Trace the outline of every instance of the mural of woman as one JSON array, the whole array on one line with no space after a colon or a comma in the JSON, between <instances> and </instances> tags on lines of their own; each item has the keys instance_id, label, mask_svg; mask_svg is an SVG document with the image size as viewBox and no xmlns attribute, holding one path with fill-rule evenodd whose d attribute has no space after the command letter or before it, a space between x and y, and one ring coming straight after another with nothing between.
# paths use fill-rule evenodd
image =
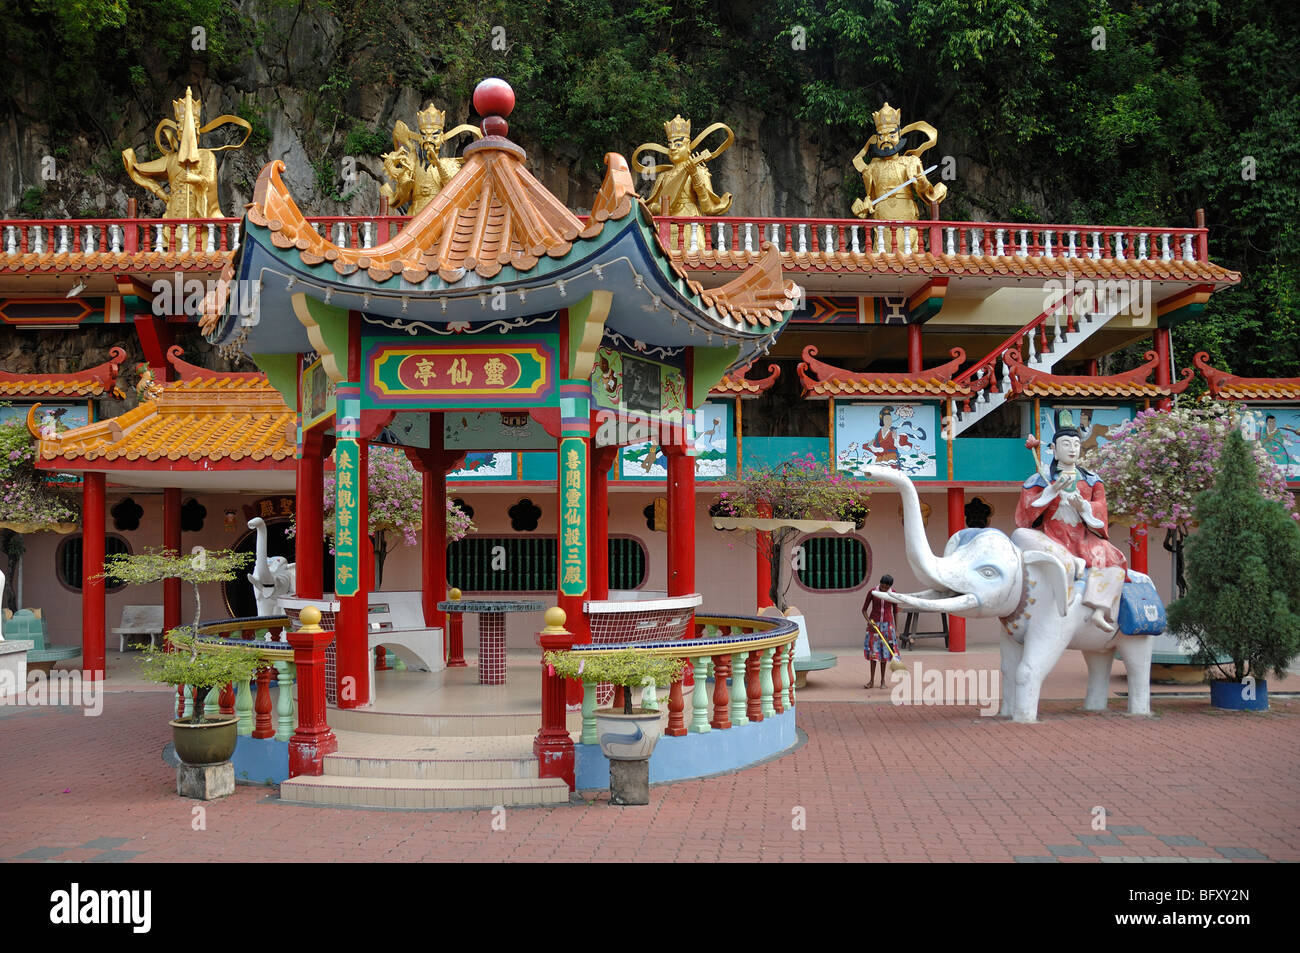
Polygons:
<instances>
[{"instance_id":1,"label":"mural of woman","mask_svg":"<svg viewBox=\"0 0 1300 953\"><path fill-rule=\"evenodd\" d=\"M875 462L897 466L899 447L907 447L911 445L908 435L896 432L893 426L893 406L885 406L879 413L879 429L869 448L875 456Z\"/></svg>"}]
</instances>

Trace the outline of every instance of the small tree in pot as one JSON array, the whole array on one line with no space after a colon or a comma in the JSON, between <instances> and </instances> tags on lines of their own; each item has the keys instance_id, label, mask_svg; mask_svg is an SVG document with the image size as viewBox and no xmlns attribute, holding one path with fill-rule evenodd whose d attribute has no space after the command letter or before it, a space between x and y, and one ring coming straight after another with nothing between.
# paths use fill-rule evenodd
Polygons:
<instances>
[{"instance_id":1,"label":"small tree in pot","mask_svg":"<svg viewBox=\"0 0 1300 953\"><path fill-rule=\"evenodd\" d=\"M1191 634L1198 642L1197 664L1215 665L1222 655L1232 657L1231 667L1216 665L1222 677L1211 685L1214 702L1218 707L1267 709L1266 678L1271 671L1281 678L1300 649L1300 527L1284 505L1267 498L1261 490L1257 463L1241 435L1235 431L1229 435L1218 461L1219 472L1212 489L1198 497L1196 511L1199 528L1186 545L1188 593L1168 607L1169 624Z\"/></svg>"}]
</instances>

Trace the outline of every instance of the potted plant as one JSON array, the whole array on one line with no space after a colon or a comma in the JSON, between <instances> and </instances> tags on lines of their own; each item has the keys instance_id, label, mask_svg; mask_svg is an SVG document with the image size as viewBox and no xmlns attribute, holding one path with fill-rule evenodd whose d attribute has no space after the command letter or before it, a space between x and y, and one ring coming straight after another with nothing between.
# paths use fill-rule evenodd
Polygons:
<instances>
[{"instance_id":1,"label":"potted plant","mask_svg":"<svg viewBox=\"0 0 1300 953\"><path fill-rule=\"evenodd\" d=\"M175 686L190 685L194 705L188 721L172 720L173 740L182 768L178 770L178 793L208 799L233 792L234 777L228 763L237 743L236 715L204 718L205 701L209 692L231 683L248 682L264 664L255 649L231 647L209 652L200 651L196 636L201 615L201 584L234 580L253 558L253 554L199 549L189 556L151 547L135 554L111 554L105 561L104 576L111 576L129 585L149 584L176 577L192 586L195 598L194 625L171 630L164 638L164 645L156 649L142 644L141 676L148 680ZM228 770L213 772L203 769L220 765Z\"/></svg>"},{"instance_id":2,"label":"potted plant","mask_svg":"<svg viewBox=\"0 0 1300 953\"><path fill-rule=\"evenodd\" d=\"M1213 487L1198 498L1196 512L1199 528L1186 544L1187 593L1168 607L1169 624L1190 634L1197 642L1196 662L1214 666L1220 678L1211 681L1211 701L1215 707L1237 710L1267 710L1267 674L1283 677L1291 660L1300 652L1300 527L1286 506L1266 497L1261 491L1258 466L1240 432L1231 433L1218 460L1219 471ZM1231 658L1231 664L1220 662L1221 657Z\"/></svg>"},{"instance_id":3,"label":"potted plant","mask_svg":"<svg viewBox=\"0 0 1300 953\"><path fill-rule=\"evenodd\" d=\"M624 686L624 704L621 710L611 708L595 710L599 745L610 762L611 803L621 805L648 804L648 761L663 730L662 713L657 707L653 694L656 686L667 686L684 678L684 659L650 655L645 650L627 650L604 653L585 651L546 652L545 660L560 676L591 682ZM643 707L633 707L632 700L634 687L644 687Z\"/></svg>"}]
</instances>

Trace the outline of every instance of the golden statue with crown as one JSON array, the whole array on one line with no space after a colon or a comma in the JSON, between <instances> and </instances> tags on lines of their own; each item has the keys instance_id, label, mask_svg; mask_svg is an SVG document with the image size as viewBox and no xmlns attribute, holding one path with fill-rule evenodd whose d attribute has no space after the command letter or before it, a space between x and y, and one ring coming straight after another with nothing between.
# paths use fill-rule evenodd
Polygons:
<instances>
[{"instance_id":1,"label":"golden statue with crown","mask_svg":"<svg viewBox=\"0 0 1300 953\"><path fill-rule=\"evenodd\" d=\"M130 147L121 153L124 165L130 178L166 203L163 219L223 218L218 201L216 152L243 147L252 131L251 125L242 118L225 114L201 126L201 101L193 97L191 88L187 86L185 98L173 101L174 119L162 119L155 129L155 141L161 156L149 162L139 162ZM198 147L201 135L226 124L234 124L246 132L241 142L209 149ZM170 188L168 193L156 180L165 180Z\"/></svg>"},{"instance_id":2,"label":"golden statue with crown","mask_svg":"<svg viewBox=\"0 0 1300 953\"><path fill-rule=\"evenodd\" d=\"M924 168L920 156L937 143L937 131L930 124L918 121L901 128L901 112L886 103L880 110L872 114L875 130L862 149L853 159L853 165L861 173L866 191L866 198L853 201L852 211L857 217L899 221L912 221L918 218L916 202L942 202L948 192L943 183L930 183L926 176L936 167ZM895 230L894 251L901 251L908 246L914 251L921 251L917 229ZM926 138L920 146L904 152L907 134L914 131L922 132ZM862 161L869 154L870 162Z\"/></svg>"},{"instance_id":3,"label":"golden statue with crown","mask_svg":"<svg viewBox=\"0 0 1300 953\"><path fill-rule=\"evenodd\" d=\"M710 174L706 164L727 150L734 141L734 132L721 122L712 124L692 140L690 121L679 115L664 124L668 147L653 143L644 143L633 151L632 168L644 176L655 176L655 183L646 202L653 214L660 216L680 216L723 215L730 209L733 200L730 193L719 196L713 192ZM726 131L725 141L715 150L695 151L707 137L716 131ZM668 157L669 163L646 165L640 163L637 156L643 151L657 152Z\"/></svg>"},{"instance_id":4,"label":"golden statue with crown","mask_svg":"<svg viewBox=\"0 0 1300 953\"><path fill-rule=\"evenodd\" d=\"M411 130L403 120L396 121L393 134L394 151L382 156L385 175L390 181L381 188L381 195L387 198L391 207L409 206L406 213L414 215L427 206L462 166L463 158L441 156L443 144L460 135L469 134L481 139L482 133L473 125L463 124L445 132L445 113L431 103L417 114L418 132Z\"/></svg>"}]
</instances>

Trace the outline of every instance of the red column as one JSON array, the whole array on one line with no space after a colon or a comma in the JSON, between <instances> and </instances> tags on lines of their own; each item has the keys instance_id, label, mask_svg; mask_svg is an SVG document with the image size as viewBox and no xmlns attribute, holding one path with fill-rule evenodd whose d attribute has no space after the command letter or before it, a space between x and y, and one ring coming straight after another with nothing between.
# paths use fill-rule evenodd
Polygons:
<instances>
[{"instance_id":1,"label":"red column","mask_svg":"<svg viewBox=\"0 0 1300 953\"><path fill-rule=\"evenodd\" d=\"M323 580L323 465L321 436L305 433L301 459L297 460L295 516L297 530L295 538L296 594L299 598L322 598L324 589Z\"/></svg>"},{"instance_id":2,"label":"red column","mask_svg":"<svg viewBox=\"0 0 1300 953\"><path fill-rule=\"evenodd\" d=\"M571 791L576 785L574 746L566 725L566 679L553 673L543 662L541 670L542 682L542 724L534 741L533 749L538 761L538 775L543 778L554 777L566 779ZM574 636L564 629L565 615L562 609L551 608L546 613L546 625L537 636L544 652L569 650L574 645Z\"/></svg>"},{"instance_id":3,"label":"red column","mask_svg":"<svg viewBox=\"0 0 1300 953\"><path fill-rule=\"evenodd\" d=\"M964 499L964 490L960 487L948 487L948 527L950 536L965 528ZM949 614L948 618L949 632L949 652L964 652L966 647L965 642L966 633L965 618Z\"/></svg>"},{"instance_id":4,"label":"red column","mask_svg":"<svg viewBox=\"0 0 1300 953\"><path fill-rule=\"evenodd\" d=\"M1148 532L1147 527L1144 523L1133 526L1130 530L1130 568L1137 572L1148 574Z\"/></svg>"},{"instance_id":5,"label":"red column","mask_svg":"<svg viewBox=\"0 0 1300 953\"><path fill-rule=\"evenodd\" d=\"M163 533L163 548L178 554L182 553L181 532L181 493L179 488L165 488L163 492L163 517L162 521ZM163 620L164 632L169 632L181 624L181 580L177 578L170 578L163 581Z\"/></svg>"},{"instance_id":6,"label":"red column","mask_svg":"<svg viewBox=\"0 0 1300 953\"><path fill-rule=\"evenodd\" d=\"M664 446L668 467L668 596L688 595L696 592L695 567L695 481L694 458L685 454L685 446Z\"/></svg>"},{"instance_id":7,"label":"red column","mask_svg":"<svg viewBox=\"0 0 1300 953\"><path fill-rule=\"evenodd\" d=\"M285 635L294 651L298 700L298 726L289 743L289 777L303 775L322 776L324 756L337 750L338 743L326 720L325 662L324 651L334 637L334 633L320 630L320 610L309 606L300 613L301 630Z\"/></svg>"},{"instance_id":8,"label":"red column","mask_svg":"<svg viewBox=\"0 0 1300 953\"><path fill-rule=\"evenodd\" d=\"M369 704L369 673L370 655L368 641L369 624L368 613L368 597L374 583L373 552L369 544L368 527L368 442L362 439L358 444L358 472L363 475L357 486L359 518L357 533L360 545L360 566L358 589L355 595L339 598L340 608L337 621L336 648L339 708L354 708ZM345 687L344 679L352 679L351 688Z\"/></svg>"},{"instance_id":9,"label":"red column","mask_svg":"<svg viewBox=\"0 0 1300 953\"><path fill-rule=\"evenodd\" d=\"M766 532L756 532L755 562L756 576L756 609L760 612L766 607L774 605L771 595L771 561L772 545L771 534ZM765 518L770 517L770 507L762 506L760 516Z\"/></svg>"},{"instance_id":10,"label":"red column","mask_svg":"<svg viewBox=\"0 0 1300 953\"><path fill-rule=\"evenodd\" d=\"M588 521L589 519L589 585L591 598L597 600L607 599L609 594L608 537L609 520L608 505L608 472L617 456L618 448L614 446L592 450L590 460Z\"/></svg>"},{"instance_id":11,"label":"red column","mask_svg":"<svg viewBox=\"0 0 1300 953\"><path fill-rule=\"evenodd\" d=\"M424 515L421 542L421 569L422 605L426 626L444 626L444 616L437 608L437 604L447 599L446 552L447 548L446 515L446 473L439 467L434 467L422 473L422 508Z\"/></svg>"},{"instance_id":12,"label":"red column","mask_svg":"<svg viewBox=\"0 0 1300 953\"><path fill-rule=\"evenodd\" d=\"M920 373L922 369L922 324L908 324L907 328L908 338L908 372L912 374Z\"/></svg>"},{"instance_id":13,"label":"red column","mask_svg":"<svg viewBox=\"0 0 1300 953\"><path fill-rule=\"evenodd\" d=\"M106 478L104 473L85 472L83 486L82 527L82 577L83 607L82 640L83 678L99 681L105 677L106 661L106 596L105 579L96 577L104 571L105 544L105 504Z\"/></svg>"},{"instance_id":14,"label":"red column","mask_svg":"<svg viewBox=\"0 0 1300 953\"><path fill-rule=\"evenodd\" d=\"M1157 356L1155 379L1156 384L1165 389L1171 384L1172 376L1170 361L1170 332L1168 328L1157 327L1153 333L1153 347ZM1158 402L1159 410L1170 410L1173 402L1167 397Z\"/></svg>"}]
</instances>

